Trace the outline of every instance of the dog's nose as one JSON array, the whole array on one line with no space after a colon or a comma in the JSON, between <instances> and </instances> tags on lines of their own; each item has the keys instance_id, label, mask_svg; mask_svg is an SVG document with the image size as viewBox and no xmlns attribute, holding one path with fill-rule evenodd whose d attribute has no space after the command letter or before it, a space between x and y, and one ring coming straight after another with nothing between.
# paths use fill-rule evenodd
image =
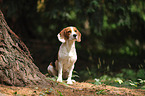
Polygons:
<instances>
[{"instance_id":1,"label":"dog's nose","mask_svg":"<svg viewBox=\"0 0 145 96\"><path fill-rule=\"evenodd\" d=\"M75 34L73 36L75 39L77 35Z\"/></svg>"}]
</instances>

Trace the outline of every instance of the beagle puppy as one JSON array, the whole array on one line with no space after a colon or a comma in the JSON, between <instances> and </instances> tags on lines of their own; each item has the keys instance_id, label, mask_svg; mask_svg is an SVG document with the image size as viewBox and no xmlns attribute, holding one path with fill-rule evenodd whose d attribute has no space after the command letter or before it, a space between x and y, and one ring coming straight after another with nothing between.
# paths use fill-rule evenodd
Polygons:
<instances>
[{"instance_id":1,"label":"beagle puppy","mask_svg":"<svg viewBox=\"0 0 145 96\"><path fill-rule=\"evenodd\" d=\"M71 27L73 26L65 28L57 35L59 41L62 42L62 43L59 49L58 54L58 58L55 58L57 59L53 61L55 62L51 62L47 69L50 75L55 76L59 75L58 76L57 82L62 82L62 78L67 79L67 84L73 84L73 81L76 82L73 80L71 79L73 70L74 69L74 65L77 59L77 56L75 46L75 41L80 42L81 40L81 34L77 29L76 27Z\"/></svg>"}]
</instances>

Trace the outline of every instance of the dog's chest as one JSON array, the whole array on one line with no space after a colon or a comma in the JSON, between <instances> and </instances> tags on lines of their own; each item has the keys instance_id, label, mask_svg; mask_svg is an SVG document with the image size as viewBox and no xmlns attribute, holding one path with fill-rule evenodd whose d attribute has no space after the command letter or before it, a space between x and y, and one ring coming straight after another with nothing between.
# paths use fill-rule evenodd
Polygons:
<instances>
[{"instance_id":1,"label":"dog's chest","mask_svg":"<svg viewBox=\"0 0 145 96\"><path fill-rule=\"evenodd\" d=\"M70 63L68 62L72 63L70 62L75 62L77 58L76 52L75 48L73 48L69 51L65 48L61 48L59 52L59 60L60 58L62 62L65 61L63 62Z\"/></svg>"},{"instance_id":2,"label":"dog's chest","mask_svg":"<svg viewBox=\"0 0 145 96\"><path fill-rule=\"evenodd\" d=\"M62 46L64 45L60 46L59 55L58 59L59 57L59 61L61 61L61 63L62 63L64 67L63 66L64 70L66 70L70 67L76 62L77 58L77 56L75 46L73 46L68 49L67 50L66 46Z\"/></svg>"}]
</instances>

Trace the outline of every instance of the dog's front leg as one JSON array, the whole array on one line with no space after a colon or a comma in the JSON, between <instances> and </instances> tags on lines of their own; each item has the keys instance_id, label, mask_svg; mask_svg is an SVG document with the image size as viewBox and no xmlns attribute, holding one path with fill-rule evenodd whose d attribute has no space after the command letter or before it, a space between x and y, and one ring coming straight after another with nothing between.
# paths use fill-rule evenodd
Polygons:
<instances>
[{"instance_id":1,"label":"dog's front leg","mask_svg":"<svg viewBox=\"0 0 145 96\"><path fill-rule=\"evenodd\" d=\"M58 77L57 82L62 82L62 72L63 66L61 62L58 62Z\"/></svg>"},{"instance_id":2,"label":"dog's front leg","mask_svg":"<svg viewBox=\"0 0 145 96\"><path fill-rule=\"evenodd\" d=\"M72 74L74 67L74 63L69 69L68 79L67 80L67 84L73 84L72 79L71 81L72 75Z\"/></svg>"}]
</instances>

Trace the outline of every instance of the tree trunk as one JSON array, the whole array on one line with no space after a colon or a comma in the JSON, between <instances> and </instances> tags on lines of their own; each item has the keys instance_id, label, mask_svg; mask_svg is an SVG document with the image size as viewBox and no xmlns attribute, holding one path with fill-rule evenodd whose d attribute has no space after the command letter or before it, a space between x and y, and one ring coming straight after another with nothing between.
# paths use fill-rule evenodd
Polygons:
<instances>
[{"instance_id":1,"label":"tree trunk","mask_svg":"<svg viewBox=\"0 0 145 96\"><path fill-rule=\"evenodd\" d=\"M26 46L19 38L9 27L6 22L4 17L1 11L0 12L0 83L9 85L22 86L31 85L42 84L42 83L46 85L50 83L46 80L46 78L39 70L33 62L32 58L28 49Z\"/></svg>"}]
</instances>

